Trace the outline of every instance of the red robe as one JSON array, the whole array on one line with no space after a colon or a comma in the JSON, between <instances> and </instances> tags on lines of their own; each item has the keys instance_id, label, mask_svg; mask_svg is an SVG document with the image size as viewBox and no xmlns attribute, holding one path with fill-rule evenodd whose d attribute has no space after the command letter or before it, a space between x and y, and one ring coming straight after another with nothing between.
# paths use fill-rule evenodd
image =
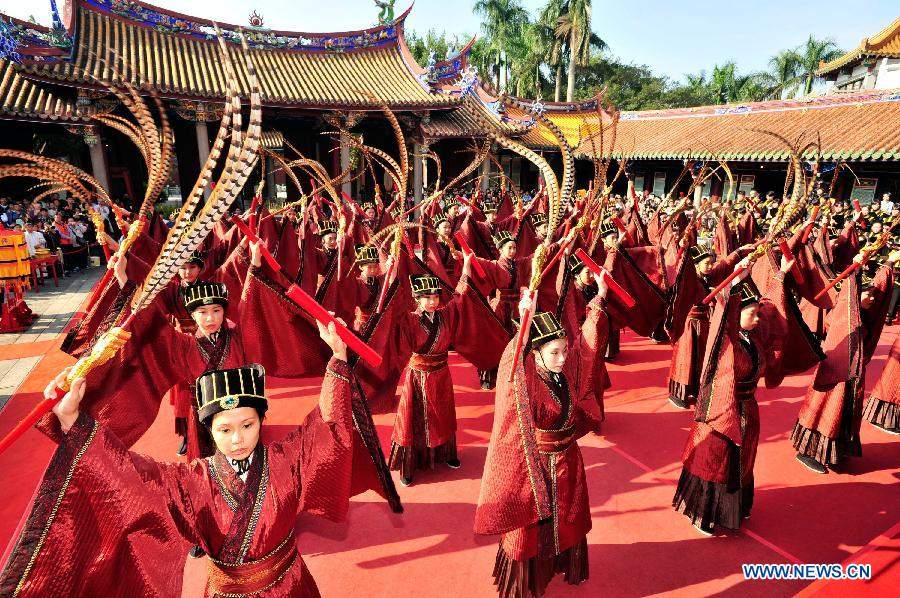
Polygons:
<instances>
[{"instance_id":1,"label":"red robe","mask_svg":"<svg viewBox=\"0 0 900 598\"><path fill-rule=\"evenodd\" d=\"M509 340L509 334L496 322L492 323L485 318L483 300L475 289L464 278L458 286L456 295L431 318L422 311L407 312L393 322L401 334L400 354L411 354L404 376L392 437L390 468L401 471L408 479L414 469L434 466L433 462L455 458L455 434L457 427L452 379L447 363L447 354L451 346L479 369L488 370L497 366L502 346Z\"/></svg>"},{"instance_id":2,"label":"red robe","mask_svg":"<svg viewBox=\"0 0 900 598\"><path fill-rule=\"evenodd\" d=\"M900 334L897 334L880 377L865 407L864 416L870 422L887 429L895 431L900 430Z\"/></svg>"},{"instance_id":3,"label":"red robe","mask_svg":"<svg viewBox=\"0 0 900 598\"><path fill-rule=\"evenodd\" d=\"M707 344L695 418L682 456L683 468L672 504L694 521L707 526L719 525L731 529L739 528L741 518L749 514L753 501L754 486L753 471L759 436L759 411L755 396L757 383L764 375L768 387L778 385L782 379L783 346L788 324L784 307L784 288L780 286L781 291L760 303L760 324L750 333L741 331L739 297L733 294L727 303L718 302L712 319L709 340Z\"/></svg>"},{"instance_id":4,"label":"red robe","mask_svg":"<svg viewBox=\"0 0 900 598\"><path fill-rule=\"evenodd\" d=\"M812 384L807 391L791 436L794 448L824 465L838 465L843 456L861 456L862 448L859 435L863 414L863 401L866 365L871 360L883 327L890 298L888 291L892 288L892 270L890 266L882 266L873 284L879 291L878 297L868 310L860 310L860 292L857 275L845 280L837 298L835 308L829 315L829 330L823 345L827 358L819 364Z\"/></svg>"},{"instance_id":5,"label":"red robe","mask_svg":"<svg viewBox=\"0 0 900 598\"><path fill-rule=\"evenodd\" d=\"M682 314L674 314L674 318L683 321L684 325L673 327L680 333L674 338L669 377L669 394L690 405L696 401L709 327L709 306L702 304L702 300L709 291L723 281L734 269L740 258L739 252L734 252L713 265L712 269L706 277L697 276L692 259L685 253L682 266L683 270L679 274L675 301L677 305L690 304L690 310L684 320Z\"/></svg>"},{"instance_id":6,"label":"red robe","mask_svg":"<svg viewBox=\"0 0 900 598\"><path fill-rule=\"evenodd\" d=\"M573 576L586 578L586 534L592 528L583 461L576 439L599 430L601 416L593 393L593 370L596 359L605 349L606 317L597 298L590 304L587 318L576 338L570 338L570 348L562 375L565 385L538 367L531 351L519 361L514 380L509 382L516 342L508 344L499 368L494 420L475 517L474 530L480 534L502 534L495 570L496 583L502 588L524 585L527 589L529 575L535 575L537 586L545 586L555 571L553 567L540 566L540 562L556 562ZM535 558L538 563L532 570L530 560Z\"/></svg>"},{"instance_id":7,"label":"red robe","mask_svg":"<svg viewBox=\"0 0 900 598\"><path fill-rule=\"evenodd\" d=\"M84 411L68 433L62 436L57 422L54 436L61 441L41 484L40 495L55 499L36 501L0 579L0 593L9 596L18 585L21 596L179 596L187 548L197 544L223 565L210 563L210 580L206 593L248 593L265 589L264 596L318 596L316 585L299 554L294 533L297 515L303 510L339 522L347 517L351 487L353 422L352 401L355 388L348 364L333 359L328 365L317 409L310 413L302 427L281 442L257 445L245 483L221 454L186 464L161 463L127 450L118 438Z\"/></svg>"}]
</instances>

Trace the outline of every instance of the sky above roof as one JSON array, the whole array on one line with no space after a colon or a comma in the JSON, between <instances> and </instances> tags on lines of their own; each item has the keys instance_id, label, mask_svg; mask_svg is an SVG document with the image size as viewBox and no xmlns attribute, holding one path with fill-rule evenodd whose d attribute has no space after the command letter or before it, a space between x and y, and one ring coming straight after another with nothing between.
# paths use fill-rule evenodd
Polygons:
<instances>
[{"instance_id":1,"label":"sky above roof","mask_svg":"<svg viewBox=\"0 0 900 598\"><path fill-rule=\"evenodd\" d=\"M669 0L594 0L593 29L610 46L610 52L624 61L648 65L657 73L681 80L684 74L711 70L715 64L734 60L742 73L765 69L769 58L780 50L800 45L811 33L817 37L833 37L845 51L856 47L862 38L873 35L893 21L900 13L897 0L793 0L755 0L739 3L710 2L706 1L676 2ZM154 0L151 4L200 17L236 24L247 24L250 11L255 9L263 16L266 26L275 29L315 32L351 30L369 27L375 23L378 10L371 0L191 0ZM480 18L471 11L473 0L417 0L408 21L409 28L421 33L431 29L461 36L479 33ZM49 24L49 0L26 3L19 0L0 0L0 12L25 19L33 14L40 23ZM523 0L523 4L535 15L547 0ZM397 0L395 10L398 15L408 6L410 0Z\"/></svg>"}]
</instances>

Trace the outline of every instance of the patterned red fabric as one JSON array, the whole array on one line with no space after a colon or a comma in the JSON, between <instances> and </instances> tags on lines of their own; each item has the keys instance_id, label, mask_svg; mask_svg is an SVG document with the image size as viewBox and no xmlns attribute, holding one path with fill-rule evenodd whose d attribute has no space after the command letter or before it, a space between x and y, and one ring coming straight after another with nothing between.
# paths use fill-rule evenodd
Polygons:
<instances>
[{"instance_id":1,"label":"patterned red fabric","mask_svg":"<svg viewBox=\"0 0 900 598\"><path fill-rule=\"evenodd\" d=\"M756 219L750 209L743 214L737 224L736 242L738 246L753 244L762 234Z\"/></svg>"},{"instance_id":2,"label":"patterned red fabric","mask_svg":"<svg viewBox=\"0 0 900 598\"><path fill-rule=\"evenodd\" d=\"M886 403L890 403L894 405L900 405L900 332L895 337L895 338L880 377L873 390L871 395L872 399L876 399Z\"/></svg>"},{"instance_id":3,"label":"patterned red fabric","mask_svg":"<svg viewBox=\"0 0 900 598\"><path fill-rule=\"evenodd\" d=\"M627 325L640 335L649 336L664 318L667 304L664 294L658 283L661 279L658 248L653 247L643 247L631 249L616 248L608 252L605 267L615 281L635 299L636 305L628 310L618 299L610 296L608 306L611 318L619 328Z\"/></svg>"}]
</instances>

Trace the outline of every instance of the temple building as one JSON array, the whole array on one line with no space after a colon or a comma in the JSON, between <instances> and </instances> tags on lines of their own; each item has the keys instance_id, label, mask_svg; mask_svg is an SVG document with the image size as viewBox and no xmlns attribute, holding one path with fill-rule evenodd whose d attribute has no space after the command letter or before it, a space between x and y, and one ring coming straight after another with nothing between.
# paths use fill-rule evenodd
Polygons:
<instances>
[{"instance_id":1,"label":"temple building","mask_svg":"<svg viewBox=\"0 0 900 598\"><path fill-rule=\"evenodd\" d=\"M900 88L900 16L888 26L873 36L863 39L857 47L834 60L821 64L816 74L826 80L829 85L828 89L843 91Z\"/></svg>"},{"instance_id":2,"label":"temple building","mask_svg":"<svg viewBox=\"0 0 900 598\"><path fill-rule=\"evenodd\" d=\"M404 25L412 6L393 21L359 31L322 33L268 30L256 14L249 26L217 25L230 52L240 52L239 36L245 34L262 86L264 148L290 156L298 152L324 163L334 175L350 168L359 175L342 190L361 197L373 192L371 179L349 142L338 134L337 125L346 127L370 144L395 154L394 139L376 100L387 102L402 124L412 158L411 189L417 199L436 185L438 174L445 183L468 163L476 141L495 132L518 138L559 167L559 148L553 135L531 113L536 107L560 129L577 156L578 186L585 187L592 176L591 156L601 153L632 162L636 188L660 195L671 190L685 160L720 158L729 161L739 189L780 192L785 182L788 153L768 131L798 143L820 142L822 148L808 150L805 158L845 162L857 177L845 176L835 184L835 196L869 201L885 192L900 193L900 20L861 44L859 48L820 68L819 75L833 82L833 92L822 96L765 102L619 113L614 146L609 126L600 144L601 122L608 126L613 117L601 98L575 103L546 103L501 96L468 64L472 42L444 60L418 65L405 42ZM174 127L177 166L165 194L174 203L187 193L209 151L221 117L224 79L218 55L216 26L211 20L176 13L134 0L66 0L60 8L51 0L52 26L46 27L0 15L0 130L5 146L69 159L92 171L117 199L129 202L141 197L146 176L139 152L125 136L92 120L92 115L121 109L102 83L126 80L157 92ZM528 161L499 150L481 169L483 186L498 179L498 168L523 191L538 188L538 173ZM244 191L245 199L265 176L264 195L270 201L294 200L300 195L270 157ZM700 193L721 196L726 181L713 179ZM17 189L4 182L9 193L26 192L27 180ZM248 93L246 73L238 73L244 95ZM378 171L379 183L390 189L390 178ZM430 150L441 157L441 166L427 158Z\"/></svg>"}]
</instances>

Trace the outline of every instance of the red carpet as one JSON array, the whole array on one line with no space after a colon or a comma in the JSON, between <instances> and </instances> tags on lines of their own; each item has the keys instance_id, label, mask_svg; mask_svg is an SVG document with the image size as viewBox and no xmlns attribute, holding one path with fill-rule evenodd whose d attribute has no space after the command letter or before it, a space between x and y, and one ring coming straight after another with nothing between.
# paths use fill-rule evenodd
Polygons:
<instances>
[{"instance_id":1,"label":"red carpet","mask_svg":"<svg viewBox=\"0 0 900 598\"><path fill-rule=\"evenodd\" d=\"M897 499L900 474L900 441L863 424L863 458L851 461L845 474L816 475L796 463L788 438L810 376L790 378L780 389L758 391L763 427L756 470L757 492L753 515L741 533L704 539L670 505L691 414L673 409L664 398L670 348L625 334L621 356L610 366L613 388L607 393L607 417L603 437L582 439L594 522L589 537L591 579L576 589L557 579L548 588L548 596L747 595L890 595L900 581L900 503ZM299 546L324 596L495 596L490 576L498 539L473 535L471 528L492 416L493 394L478 390L474 369L456 358L452 362L457 394L461 469L419 473L414 486L399 489L407 511L396 516L373 494L356 498L347 524L336 525L305 515L298 520ZM0 540L9 540L50 455L52 445L34 431L0 459L8 480L0 492ZM872 582L744 581L741 563L852 563L872 564ZM300 382L273 381L271 395L273 405L266 425L272 437L285 435L314 404L319 384L311 380ZM67 358L54 350L41 362L0 416L0 433L10 428ZM135 448L163 460L173 459L176 446L169 405L164 405L155 424ZM206 564L188 559L184 596L202 596ZM873 386L898 327L887 329L869 370L867 389ZM384 447L388 445L393 415L376 416Z\"/></svg>"}]
</instances>

